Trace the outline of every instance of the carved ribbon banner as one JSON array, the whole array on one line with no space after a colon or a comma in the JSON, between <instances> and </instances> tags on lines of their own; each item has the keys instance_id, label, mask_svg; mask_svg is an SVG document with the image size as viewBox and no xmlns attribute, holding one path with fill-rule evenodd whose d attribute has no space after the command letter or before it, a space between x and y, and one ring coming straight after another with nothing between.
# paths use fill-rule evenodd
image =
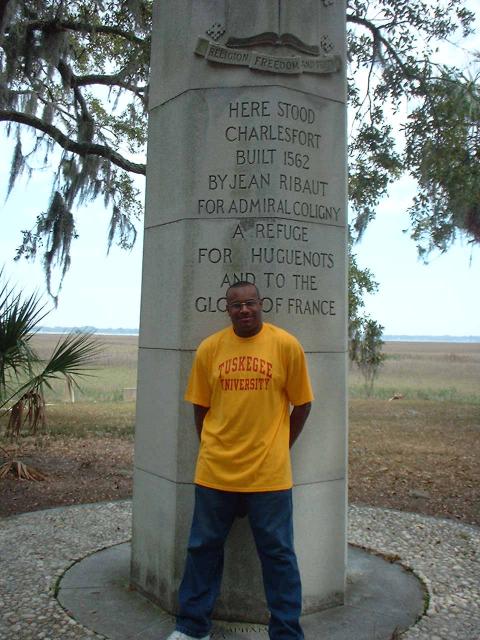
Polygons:
<instances>
[{"instance_id":1,"label":"carved ribbon banner","mask_svg":"<svg viewBox=\"0 0 480 640\"><path fill-rule=\"evenodd\" d=\"M209 61L227 65L246 66L252 69L273 73L294 74L308 73L319 74L330 74L340 71L342 64L341 57L337 55L303 56L287 56L281 57L254 51L247 51L240 49L235 49L209 41L205 38L200 37L197 42L195 53Z\"/></svg>"}]
</instances>

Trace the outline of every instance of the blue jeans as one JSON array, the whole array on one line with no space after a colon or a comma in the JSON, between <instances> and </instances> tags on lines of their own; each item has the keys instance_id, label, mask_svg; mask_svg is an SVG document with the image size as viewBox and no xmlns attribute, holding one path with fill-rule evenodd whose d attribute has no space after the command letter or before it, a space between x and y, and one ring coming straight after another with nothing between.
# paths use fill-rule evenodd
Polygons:
<instances>
[{"instance_id":1,"label":"blue jeans","mask_svg":"<svg viewBox=\"0 0 480 640\"><path fill-rule=\"evenodd\" d=\"M176 629L195 638L200 638L208 634L211 628L211 615L220 590L223 568L224 544L236 516L247 512L261 564L266 598L270 613L269 636L271 640L303 640L304 636L299 621L301 610L301 583L293 543L292 490L251 493L226 492L195 485L195 504L184 575L179 591L179 612Z\"/></svg>"}]
</instances>

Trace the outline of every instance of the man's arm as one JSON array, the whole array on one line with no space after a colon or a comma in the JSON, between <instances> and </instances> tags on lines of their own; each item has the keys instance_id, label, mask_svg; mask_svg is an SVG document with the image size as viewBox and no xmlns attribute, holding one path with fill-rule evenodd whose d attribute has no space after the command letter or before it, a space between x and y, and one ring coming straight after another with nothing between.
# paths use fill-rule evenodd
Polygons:
<instances>
[{"instance_id":1,"label":"man's arm","mask_svg":"<svg viewBox=\"0 0 480 640\"><path fill-rule=\"evenodd\" d=\"M291 448L301 432L307 419L311 409L311 403L310 402L300 405L294 407L290 415L290 439L289 444L290 448Z\"/></svg>"},{"instance_id":2,"label":"man's arm","mask_svg":"<svg viewBox=\"0 0 480 640\"><path fill-rule=\"evenodd\" d=\"M203 422L206 415L210 408L195 404L193 405L194 415L194 420L197 433L199 439L201 438L201 434L203 426Z\"/></svg>"}]
</instances>

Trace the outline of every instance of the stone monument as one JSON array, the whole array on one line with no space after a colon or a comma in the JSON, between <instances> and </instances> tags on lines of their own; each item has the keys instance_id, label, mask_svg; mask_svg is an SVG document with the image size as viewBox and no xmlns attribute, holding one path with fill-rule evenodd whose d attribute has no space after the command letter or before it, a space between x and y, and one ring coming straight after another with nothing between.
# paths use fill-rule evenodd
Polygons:
<instances>
[{"instance_id":1,"label":"stone monument","mask_svg":"<svg viewBox=\"0 0 480 640\"><path fill-rule=\"evenodd\" d=\"M224 294L228 285L240 279L256 283L264 299L264 318L296 334L306 350L316 399L304 432L293 450L296 549L303 580L304 614L343 602L346 558L346 155L345 0L163 0L154 3L146 207L135 455L132 584L171 612L175 612L178 585L182 575L193 502L193 474L198 445L190 405L182 400L194 352L202 338L227 325ZM237 520L227 543L223 586L215 617L227 620L264 622L266 614L260 569L247 521Z\"/></svg>"}]
</instances>

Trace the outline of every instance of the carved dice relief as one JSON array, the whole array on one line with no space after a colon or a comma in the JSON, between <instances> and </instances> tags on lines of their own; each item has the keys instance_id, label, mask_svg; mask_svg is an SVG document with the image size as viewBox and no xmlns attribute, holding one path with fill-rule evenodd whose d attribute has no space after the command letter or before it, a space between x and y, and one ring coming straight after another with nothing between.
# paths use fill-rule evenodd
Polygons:
<instances>
[{"instance_id":1,"label":"carved dice relief","mask_svg":"<svg viewBox=\"0 0 480 640\"><path fill-rule=\"evenodd\" d=\"M329 53L334 49L334 45L330 39L328 35L322 35L320 39L320 49L325 53Z\"/></svg>"},{"instance_id":2,"label":"carved dice relief","mask_svg":"<svg viewBox=\"0 0 480 640\"><path fill-rule=\"evenodd\" d=\"M217 23L212 24L212 25L206 32L206 34L212 38L215 41L219 40L225 33L225 28L222 24L217 22Z\"/></svg>"}]
</instances>

